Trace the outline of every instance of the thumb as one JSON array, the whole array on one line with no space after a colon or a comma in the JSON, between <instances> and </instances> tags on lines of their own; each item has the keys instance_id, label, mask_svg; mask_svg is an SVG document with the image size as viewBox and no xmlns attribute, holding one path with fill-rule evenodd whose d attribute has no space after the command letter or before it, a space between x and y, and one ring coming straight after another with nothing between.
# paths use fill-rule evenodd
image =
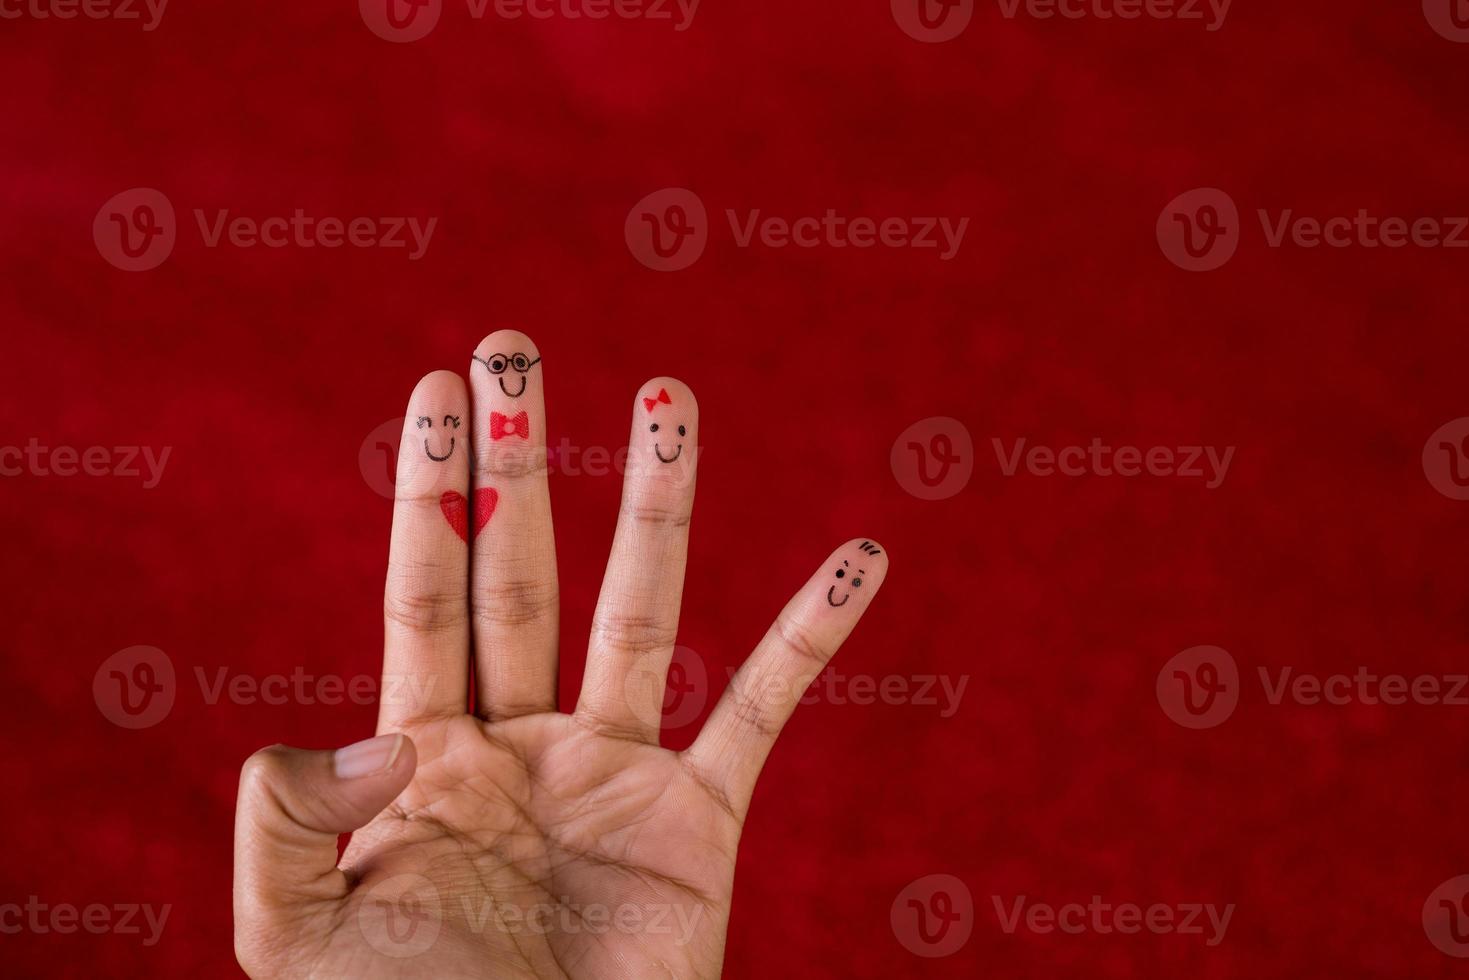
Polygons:
<instances>
[{"instance_id":1,"label":"thumb","mask_svg":"<svg viewBox=\"0 0 1469 980\"><path fill-rule=\"evenodd\" d=\"M242 767L236 812L234 902L237 931L271 927L258 918L274 910L306 902L340 900L349 890L345 875L337 868L339 835L364 827L406 787L416 767L416 750L410 738L397 733L378 736L334 751L303 750L277 745L257 751Z\"/></svg>"}]
</instances>

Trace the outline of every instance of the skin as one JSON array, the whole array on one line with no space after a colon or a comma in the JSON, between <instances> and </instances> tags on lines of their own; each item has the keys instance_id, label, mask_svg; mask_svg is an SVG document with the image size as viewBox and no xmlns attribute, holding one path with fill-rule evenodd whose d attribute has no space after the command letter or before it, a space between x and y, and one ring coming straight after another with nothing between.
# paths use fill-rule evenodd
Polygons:
<instances>
[{"instance_id":1,"label":"skin","mask_svg":"<svg viewBox=\"0 0 1469 980\"><path fill-rule=\"evenodd\" d=\"M791 600L734 678L690 749L673 753L658 744L665 680L677 633L698 454L698 407L689 388L673 378L653 378L636 392L621 512L591 631L582 695L571 713L557 711L558 591L546 470L543 364L535 364L515 397L480 367L465 381L449 371L425 376L410 398L402 446L385 596L384 686L376 737L332 753L275 746L257 752L243 765L236 818L234 906L236 958L251 976L710 978L720 975L738 847L757 776L781 728L806 689L848 635L886 576L887 555L862 554L858 537L835 549ZM500 494L493 516L466 545L439 511L440 496L489 486ZM417 417L462 416L478 468L472 475L467 452L433 460L413 430ZM488 413L529 413L532 439L489 440ZM529 336L500 330L484 339L474 353L539 352ZM839 608L827 600L835 569L860 563L864 581ZM671 463L659 455L653 423L686 446ZM338 861L337 836L351 832L350 844ZM665 388L671 404L644 405Z\"/></svg>"}]
</instances>

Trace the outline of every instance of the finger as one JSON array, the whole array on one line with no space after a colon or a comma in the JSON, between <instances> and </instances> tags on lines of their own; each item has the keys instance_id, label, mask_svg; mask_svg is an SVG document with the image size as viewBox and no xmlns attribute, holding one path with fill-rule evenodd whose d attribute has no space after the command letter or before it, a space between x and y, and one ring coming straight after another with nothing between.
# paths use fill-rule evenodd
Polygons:
<instances>
[{"instance_id":1,"label":"finger","mask_svg":"<svg viewBox=\"0 0 1469 980\"><path fill-rule=\"evenodd\" d=\"M474 353L471 368L476 466L474 478L478 532L474 537L471 582L475 675L475 712L483 718L497 720L556 709L559 595L547 472L543 371L538 348L524 333L500 329L484 338Z\"/></svg>"},{"instance_id":2,"label":"finger","mask_svg":"<svg viewBox=\"0 0 1469 980\"><path fill-rule=\"evenodd\" d=\"M417 765L413 741L401 734L382 735L335 751L312 751L276 746L256 752L243 765L237 799L233 898L237 950L247 971L256 976L268 972L265 964L244 961L278 945L282 922L307 903L336 901L346 896L349 882L337 867L337 837L365 826L406 787Z\"/></svg>"},{"instance_id":3,"label":"finger","mask_svg":"<svg viewBox=\"0 0 1469 980\"><path fill-rule=\"evenodd\" d=\"M743 817L757 778L775 741L810 684L820 674L853 629L884 581L888 565L887 551L871 539L855 539L840 546L784 608L758 646L736 674L685 757L702 779Z\"/></svg>"},{"instance_id":4,"label":"finger","mask_svg":"<svg viewBox=\"0 0 1469 980\"><path fill-rule=\"evenodd\" d=\"M474 515L466 495L468 484L469 429L468 400L463 380L451 371L437 371L421 379L410 398L398 460L393 525L384 605L385 621L384 680L379 710L378 732L393 731L412 719L462 713L467 709L469 624L468 619L468 557L465 536Z\"/></svg>"},{"instance_id":5,"label":"finger","mask_svg":"<svg viewBox=\"0 0 1469 980\"><path fill-rule=\"evenodd\" d=\"M611 553L592 624L586 671L577 711L602 729L657 744L666 676L676 638L687 553L688 532L694 498L698 440L698 406L689 388L676 379L661 377L644 384L635 402L621 506Z\"/></svg>"}]
</instances>

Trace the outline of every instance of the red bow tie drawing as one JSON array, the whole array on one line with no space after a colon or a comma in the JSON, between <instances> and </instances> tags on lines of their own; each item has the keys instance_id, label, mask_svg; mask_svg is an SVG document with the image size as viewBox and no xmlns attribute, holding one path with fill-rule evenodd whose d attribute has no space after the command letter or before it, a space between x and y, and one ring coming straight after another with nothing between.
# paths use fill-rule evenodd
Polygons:
<instances>
[{"instance_id":1,"label":"red bow tie drawing","mask_svg":"<svg viewBox=\"0 0 1469 980\"><path fill-rule=\"evenodd\" d=\"M508 436L518 436L523 439L529 439L529 425L527 411L521 411L512 416L507 416L498 412L491 412L490 419L490 432L492 441L498 441Z\"/></svg>"},{"instance_id":2,"label":"red bow tie drawing","mask_svg":"<svg viewBox=\"0 0 1469 980\"><path fill-rule=\"evenodd\" d=\"M666 390L661 388L656 398L645 397L643 401L648 412L652 412L659 403L667 404L671 404L671 399Z\"/></svg>"}]
</instances>

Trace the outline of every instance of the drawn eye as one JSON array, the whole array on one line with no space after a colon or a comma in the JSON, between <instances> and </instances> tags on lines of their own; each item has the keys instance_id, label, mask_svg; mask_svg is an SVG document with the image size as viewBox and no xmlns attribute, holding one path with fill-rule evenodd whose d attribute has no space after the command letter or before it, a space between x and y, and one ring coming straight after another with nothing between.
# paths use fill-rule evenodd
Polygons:
<instances>
[{"instance_id":1,"label":"drawn eye","mask_svg":"<svg viewBox=\"0 0 1469 980\"><path fill-rule=\"evenodd\" d=\"M854 578L852 582L852 587L856 588L861 586L862 582L861 578Z\"/></svg>"},{"instance_id":2,"label":"drawn eye","mask_svg":"<svg viewBox=\"0 0 1469 980\"><path fill-rule=\"evenodd\" d=\"M836 577L839 579L844 578L845 574L844 570L836 570Z\"/></svg>"},{"instance_id":3,"label":"drawn eye","mask_svg":"<svg viewBox=\"0 0 1469 980\"><path fill-rule=\"evenodd\" d=\"M523 372L527 370L529 366L528 358L523 354L518 353L513 356L512 363L517 371Z\"/></svg>"},{"instance_id":4,"label":"drawn eye","mask_svg":"<svg viewBox=\"0 0 1469 980\"><path fill-rule=\"evenodd\" d=\"M659 423L653 423L650 427L650 432L656 433L659 429Z\"/></svg>"},{"instance_id":5,"label":"drawn eye","mask_svg":"<svg viewBox=\"0 0 1469 980\"><path fill-rule=\"evenodd\" d=\"M493 355L487 363L490 371L496 374L502 373L506 370L507 362L505 358L501 355Z\"/></svg>"},{"instance_id":6,"label":"drawn eye","mask_svg":"<svg viewBox=\"0 0 1469 980\"><path fill-rule=\"evenodd\" d=\"M449 416L445 415L444 424L446 427L452 424L455 429L459 428L461 423L458 417Z\"/></svg>"},{"instance_id":7,"label":"drawn eye","mask_svg":"<svg viewBox=\"0 0 1469 980\"><path fill-rule=\"evenodd\" d=\"M680 425L678 428L678 433L681 437L686 435L686 429L684 425Z\"/></svg>"},{"instance_id":8,"label":"drawn eye","mask_svg":"<svg viewBox=\"0 0 1469 980\"><path fill-rule=\"evenodd\" d=\"M433 424L432 419L427 417L418 417L416 424L416 428L423 428L426 422L429 428L431 428Z\"/></svg>"}]
</instances>

